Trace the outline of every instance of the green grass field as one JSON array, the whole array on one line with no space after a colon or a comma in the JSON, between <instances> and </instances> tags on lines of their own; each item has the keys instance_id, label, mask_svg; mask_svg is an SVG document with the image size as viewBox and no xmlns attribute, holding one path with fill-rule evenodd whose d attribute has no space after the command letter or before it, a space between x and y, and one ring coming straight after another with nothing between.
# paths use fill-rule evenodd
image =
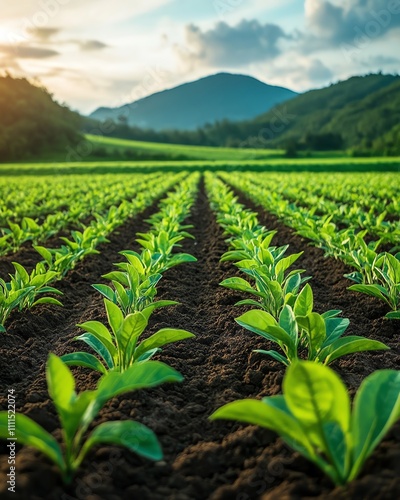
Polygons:
<instances>
[{"instance_id":1,"label":"green grass field","mask_svg":"<svg viewBox=\"0 0 400 500\"><path fill-rule=\"evenodd\" d=\"M259 159L259 160L283 157L285 151L274 149L265 150L257 149L221 148L214 147L196 146L156 143L136 141L98 136L90 135L86 135L86 138L96 147L104 148L111 155L116 152L125 152L129 150L139 153L147 154L162 155L166 157L170 157L171 160L184 158L188 160L236 160Z\"/></svg>"},{"instance_id":2,"label":"green grass field","mask_svg":"<svg viewBox=\"0 0 400 500\"><path fill-rule=\"evenodd\" d=\"M303 171L318 172L400 172L400 157L379 158L327 158L323 159L317 158L284 159L254 160L176 161L143 161L139 162L129 161L103 161L20 163L0 164L0 176L13 175L44 175L102 173L126 173L156 171L178 171L182 170L215 171L219 170L232 171L250 171L299 172Z\"/></svg>"},{"instance_id":3,"label":"green grass field","mask_svg":"<svg viewBox=\"0 0 400 500\"><path fill-rule=\"evenodd\" d=\"M285 158L283 150L272 150L221 148L152 143L127 140L88 135L87 139L91 145L84 143L83 148L61 154L54 158L43 158L41 162L31 162L0 164L0 175L20 175L82 173L103 173L115 171L122 172L141 172L162 170L166 171L193 170L241 170L264 171L313 171L317 172L342 171L377 171L400 172L400 157L378 157L356 158L345 156L345 153L335 152L313 153L313 157ZM127 149L134 152L133 159L125 160ZM100 147L105 157L96 157L95 153ZM65 161L71 158L76 161Z\"/></svg>"}]
</instances>

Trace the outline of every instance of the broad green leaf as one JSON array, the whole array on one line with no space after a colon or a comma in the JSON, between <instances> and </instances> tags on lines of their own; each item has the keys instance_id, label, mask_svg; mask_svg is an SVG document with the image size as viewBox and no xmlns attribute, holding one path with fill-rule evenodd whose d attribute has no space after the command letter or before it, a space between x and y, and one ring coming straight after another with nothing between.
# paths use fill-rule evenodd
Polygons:
<instances>
[{"instance_id":1,"label":"broad green leaf","mask_svg":"<svg viewBox=\"0 0 400 500\"><path fill-rule=\"evenodd\" d=\"M308 431L311 439L327 453L330 451L326 449L326 441L323 429L324 423L337 422L346 435L350 424L350 402L347 390L343 383L333 370L323 365L309 361L300 361L288 367L283 383L283 389L288 407L292 413Z\"/></svg>"},{"instance_id":2,"label":"broad green leaf","mask_svg":"<svg viewBox=\"0 0 400 500\"><path fill-rule=\"evenodd\" d=\"M70 370L62 360L54 354L50 353L47 363L46 374L49 394L58 410L58 411L69 408L76 395L75 392L75 380Z\"/></svg>"},{"instance_id":3,"label":"broad green leaf","mask_svg":"<svg viewBox=\"0 0 400 500\"><path fill-rule=\"evenodd\" d=\"M328 422L323 424L323 431L328 447L331 451L331 458L334 464L334 469L330 467L324 470L332 479L336 483L345 484L351 465L351 461L350 450L347 438L339 424L336 422Z\"/></svg>"},{"instance_id":4,"label":"broad green leaf","mask_svg":"<svg viewBox=\"0 0 400 500\"><path fill-rule=\"evenodd\" d=\"M400 319L400 311L391 311L385 315L386 318L391 319Z\"/></svg>"},{"instance_id":5,"label":"broad green leaf","mask_svg":"<svg viewBox=\"0 0 400 500\"><path fill-rule=\"evenodd\" d=\"M162 347L165 345L176 342L182 340L195 337L195 335L187 331L178 329L165 328L160 330L141 343L136 350L135 355L135 359L137 359L146 353L147 351Z\"/></svg>"},{"instance_id":6,"label":"broad green leaf","mask_svg":"<svg viewBox=\"0 0 400 500\"><path fill-rule=\"evenodd\" d=\"M286 305L282 310L279 317L279 325L285 332L289 334L295 344L298 339L298 328L295 316L291 307Z\"/></svg>"},{"instance_id":7,"label":"broad green leaf","mask_svg":"<svg viewBox=\"0 0 400 500\"><path fill-rule=\"evenodd\" d=\"M145 269L138 255L139 254L133 253L134 254L127 252L129 251L122 251L124 252L120 252L129 262L136 270L140 275L144 275L145 273Z\"/></svg>"},{"instance_id":8,"label":"broad green leaf","mask_svg":"<svg viewBox=\"0 0 400 500\"><path fill-rule=\"evenodd\" d=\"M75 340L79 340L84 342L92 348L98 355L102 357L107 365L110 369L114 367L115 361L117 357L117 349L110 344L112 348L112 353L108 348L104 340L100 340L94 335L90 333L86 333L75 337Z\"/></svg>"},{"instance_id":9,"label":"broad green leaf","mask_svg":"<svg viewBox=\"0 0 400 500\"><path fill-rule=\"evenodd\" d=\"M123 321L121 329L117 334L117 339L119 350L123 355L125 364L128 365L133 356L137 341L139 337L145 329L147 325L147 318L140 312L129 314Z\"/></svg>"},{"instance_id":10,"label":"broad green leaf","mask_svg":"<svg viewBox=\"0 0 400 500\"><path fill-rule=\"evenodd\" d=\"M300 252L296 254L292 254L287 257L283 258L277 263L275 268L276 276L279 276L280 274L285 272L297 259L304 253Z\"/></svg>"},{"instance_id":11,"label":"broad green leaf","mask_svg":"<svg viewBox=\"0 0 400 500\"><path fill-rule=\"evenodd\" d=\"M124 317L119 307L112 302L106 299L104 299L109 324L115 336L116 336L122 327Z\"/></svg>"},{"instance_id":12,"label":"broad green leaf","mask_svg":"<svg viewBox=\"0 0 400 500\"><path fill-rule=\"evenodd\" d=\"M46 298L41 298L36 301L32 304L32 307L41 304L50 304L59 306L63 307L63 304L58 300L54 298L50 297L44 297Z\"/></svg>"},{"instance_id":13,"label":"broad green leaf","mask_svg":"<svg viewBox=\"0 0 400 500\"><path fill-rule=\"evenodd\" d=\"M153 311L159 308L176 305L179 305L180 303L176 301L166 300L160 300L152 303L148 306L144 308L141 312L145 317L148 321Z\"/></svg>"},{"instance_id":14,"label":"broad green leaf","mask_svg":"<svg viewBox=\"0 0 400 500\"><path fill-rule=\"evenodd\" d=\"M244 299L246 300L237 301L239 302L235 303L236 306L249 305L259 308L263 307L261 303L256 301L257 300L249 299Z\"/></svg>"},{"instance_id":15,"label":"broad green leaf","mask_svg":"<svg viewBox=\"0 0 400 500\"><path fill-rule=\"evenodd\" d=\"M192 255L185 253L181 253L179 254L174 254L168 261L167 265L168 269L181 264L184 263L192 262L196 262L198 260L193 256Z\"/></svg>"},{"instance_id":16,"label":"broad green leaf","mask_svg":"<svg viewBox=\"0 0 400 500\"><path fill-rule=\"evenodd\" d=\"M235 264L238 268L242 270L249 269L249 270L254 269L260 267L259 263L254 259L245 259L240 261L235 263Z\"/></svg>"},{"instance_id":17,"label":"broad green leaf","mask_svg":"<svg viewBox=\"0 0 400 500\"><path fill-rule=\"evenodd\" d=\"M297 297L294 307L294 312L296 317L299 316L306 316L312 312L313 308L313 294L311 286L308 284L306 284Z\"/></svg>"},{"instance_id":18,"label":"broad green leaf","mask_svg":"<svg viewBox=\"0 0 400 500\"><path fill-rule=\"evenodd\" d=\"M119 297L119 299L116 304L122 307L124 312L126 312L130 305L130 301L127 293L125 289L121 284L117 282L113 282L116 292L116 298ZM111 302L115 303L115 300Z\"/></svg>"},{"instance_id":19,"label":"broad green leaf","mask_svg":"<svg viewBox=\"0 0 400 500\"><path fill-rule=\"evenodd\" d=\"M392 370L381 370L375 372L366 378L362 383L355 397L351 428L354 441L353 458L353 466L349 480L354 479L358 474L364 462L383 438L391 426L397 421L400 416L400 372Z\"/></svg>"},{"instance_id":20,"label":"broad green leaf","mask_svg":"<svg viewBox=\"0 0 400 500\"><path fill-rule=\"evenodd\" d=\"M265 247L260 247L260 250L258 254L258 257L262 264L269 266L273 264L274 263L274 259L271 253L268 249L268 248L264 246Z\"/></svg>"},{"instance_id":21,"label":"broad green leaf","mask_svg":"<svg viewBox=\"0 0 400 500\"><path fill-rule=\"evenodd\" d=\"M26 284L28 284L30 280L29 277L29 275L24 267L20 264L16 262L12 262L13 265L16 271L21 277L22 281Z\"/></svg>"},{"instance_id":22,"label":"broad green leaf","mask_svg":"<svg viewBox=\"0 0 400 500\"><path fill-rule=\"evenodd\" d=\"M220 260L220 262L233 261L238 261L243 260L246 256L245 252L233 250L235 251L229 251L223 254Z\"/></svg>"},{"instance_id":23,"label":"broad green leaf","mask_svg":"<svg viewBox=\"0 0 400 500\"><path fill-rule=\"evenodd\" d=\"M41 287L40 290L37 290L37 293L52 293L58 295L63 295L63 293L55 288L50 286L43 286L45 287Z\"/></svg>"},{"instance_id":24,"label":"broad green leaf","mask_svg":"<svg viewBox=\"0 0 400 500\"><path fill-rule=\"evenodd\" d=\"M126 392L146 388L153 387L165 382L180 382L184 379L181 374L172 368L165 364L157 361L146 361L148 362L135 364L122 373L112 371L102 377L98 384L97 395L100 401L107 401L113 397Z\"/></svg>"},{"instance_id":25,"label":"broad green leaf","mask_svg":"<svg viewBox=\"0 0 400 500\"><path fill-rule=\"evenodd\" d=\"M348 288L350 290L355 291L369 295L380 299L386 301L386 297L382 294L381 290L375 285L363 285L355 284L357 285L353 285Z\"/></svg>"},{"instance_id":26,"label":"broad green leaf","mask_svg":"<svg viewBox=\"0 0 400 500\"><path fill-rule=\"evenodd\" d=\"M326 318L322 315L323 319L324 318L326 330L326 339L324 343L325 344L331 343L337 339L341 337L341 336L346 330L349 326L350 322L348 318L335 318L337 317Z\"/></svg>"},{"instance_id":27,"label":"broad green leaf","mask_svg":"<svg viewBox=\"0 0 400 500\"><path fill-rule=\"evenodd\" d=\"M52 261L52 255L50 251L44 247L42 246L33 246L34 249L43 257L46 262L51 263Z\"/></svg>"},{"instance_id":28,"label":"broad green leaf","mask_svg":"<svg viewBox=\"0 0 400 500\"><path fill-rule=\"evenodd\" d=\"M75 381L71 372L65 363L58 357L51 353L50 354L47 362L46 375L49 394L54 403L62 425L66 432L66 439L71 441L74 433L76 429L72 423L70 417L73 412L72 408L73 404L76 399L75 386Z\"/></svg>"},{"instance_id":29,"label":"broad green leaf","mask_svg":"<svg viewBox=\"0 0 400 500\"><path fill-rule=\"evenodd\" d=\"M81 462L86 454L94 445L107 443L118 446L122 446L146 458L157 461L163 458L162 450L158 440L154 432L142 424L129 420L125 421L107 422L97 426L86 441L78 461Z\"/></svg>"},{"instance_id":30,"label":"broad green leaf","mask_svg":"<svg viewBox=\"0 0 400 500\"><path fill-rule=\"evenodd\" d=\"M326 331L325 322L321 315L317 313L313 312L305 317L298 317L297 321L300 327L306 331L309 341L309 353L310 359L314 359L316 354L321 347L326 338Z\"/></svg>"},{"instance_id":31,"label":"broad green leaf","mask_svg":"<svg viewBox=\"0 0 400 500\"><path fill-rule=\"evenodd\" d=\"M114 302L115 293L114 292L111 287L107 286L108 285L97 284L93 284L92 287L99 292L106 298L111 301Z\"/></svg>"},{"instance_id":32,"label":"broad green leaf","mask_svg":"<svg viewBox=\"0 0 400 500\"><path fill-rule=\"evenodd\" d=\"M367 339L363 337L355 336L348 336L343 338L338 339L327 347L321 350L318 356L319 360L325 364L328 364L332 362L336 359L345 355L359 352L377 350L388 350L390 348L381 342Z\"/></svg>"},{"instance_id":33,"label":"broad green leaf","mask_svg":"<svg viewBox=\"0 0 400 500\"><path fill-rule=\"evenodd\" d=\"M272 326L278 326L278 324L271 314L265 311L256 310L252 310L247 312L235 319L236 322L241 326L249 330L270 340L274 341L274 337L271 334L267 333L268 328Z\"/></svg>"},{"instance_id":34,"label":"broad green leaf","mask_svg":"<svg viewBox=\"0 0 400 500\"><path fill-rule=\"evenodd\" d=\"M15 415L16 439L18 443L33 447L40 451L56 464L62 472L65 472L66 468L61 448L53 436L42 428L42 427L28 417L18 413ZM0 412L0 438L6 439L9 438L8 423L8 413L4 411L5 412Z\"/></svg>"},{"instance_id":35,"label":"broad green leaf","mask_svg":"<svg viewBox=\"0 0 400 500\"><path fill-rule=\"evenodd\" d=\"M116 349L114 344L114 340L111 334L105 325L98 321L89 321L82 324L76 325L89 333L99 341L104 347L112 358L116 355ZM77 340L84 340L87 344L88 337L83 335L76 337Z\"/></svg>"},{"instance_id":36,"label":"broad green leaf","mask_svg":"<svg viewBox=\"0 0 400 500\"><path fill-rule=\"evenodd\" d=\"M21 303L22 299L24 299L33 289L34 291L34 287L26 287L26 288L11 293L9 298L7 301L7 305L9 309L13 309Z\"/></svg>"},{"instance_id":37,"label":"broad green leaf","mask_svg":"<svg viewBox=\"0 0 400 500\"><path fill-rule=\"evenodd\" d=\"M245 280L242 278L228 278L220 283L221 286L232 289L247 292L260 297L263 297L263 294L253 289L249 283Z\"/></svg>"},{"instance_id":38,"label":"broad green leaf","mask_svg":"<svg viewBox=\"0 0 400 500\"><path fill-rule=\"evenodd\" d=\"M125 273L118 271L114 271L107 274L103 275L102 276L102 277L111 281L116 281L122 284L123 286L128 287L129 285L128 279Z\"/></svg>"},{"instance_id":39,"label":"broad green leaf","mask_svg":"<svg viewBox=\"0 0 400 500\"><path fill-rule=\"evenodd\" d=\"M93 355L89 353L81 352L76 352L74 353L67 354L61 357L61 360L68 366L79 366L86 367L99 372L103 374L107 373L107 371L102 363Z\"/></svg>"},{"instance_id":40,"label":"broad green leaf","mask_svg":"<svg viewBox=\"0 0 400 500\"><path fill-rule=\"evenodd\" d=\"M142 362L146 361L150 359L156 354L162 350L160 348L157 348L147 351L136 360L138 362Z\"/></svg>"},{"instance_id":41,"label":"broad green leaf","mask_svg":"<svg viewBox=\"0 0 400 500\"><path fill-rule=\"evenodd\" d=\"M388 268L388 274L390 278L391 281L395 284L399 284L400 282L400 261L393 255L389 253L385 253L385 258L387 262Z\"/></svg>"},{"instance_id":42,"label":"broad green leaf","mask_svg":"<svg viewBox=\"0 0 400 500\"><path fill-rule=\"evenodd\" d=\"M329 310L320 315L325 319L323 320L325 320L334 318L343 312L340 310Z\"/></svg>"}]
</instances>

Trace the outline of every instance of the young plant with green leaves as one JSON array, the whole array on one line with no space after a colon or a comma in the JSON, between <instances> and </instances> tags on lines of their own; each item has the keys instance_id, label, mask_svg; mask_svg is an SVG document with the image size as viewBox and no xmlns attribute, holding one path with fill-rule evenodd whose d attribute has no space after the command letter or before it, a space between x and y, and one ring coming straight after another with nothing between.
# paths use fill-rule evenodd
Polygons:
<instances>
[{"instance_id":1,"label":"young plant with green leaves","mask_svg":"<svg viewBox=\"0 0 400 500\"><path fill-rule=\"evenodd\" d=\"M356 269L356 271L345 275L345 277L359 284L373 284L376 280L376 269L380 267L384 258L384 253L378 253L377 250L381 242L380 240L378 241L366 243L364 239L366 232L364 231L354 235L343 243L344 256L343 254L342 257L345 262Z\"/></svg>"},{"instance_id":2,"label":"young plant with green leaves","mask_svg":"<svg viewBox=\"0 0 400 500\"><path fill-rule=\"evenodd\" d=\"M151 273L162 273L171 268L177 265L188 262L194 262L198 260L195 257L187 253L172 253L173 250L184 237L183 234L172 236L166 231L161 231L156 234L152 232L146 233L138 233L139 239L135 240L145 249L144 252L146 255L144 258L151 261Z\"/></svg>"},{"instance_id":3,"label":"young plant with green leaves","mask_svg":"<svg viewBox=\"0 0 400 500\"><path fill-rule=\"evenodd\" d=\"M11 313L14 309L18 308L25 298L33 289L33 287L28 287L23 289L17 290L11 290L10 283L5 282L4 280L0 278L0 333L5 333L6 331L5 324Z\"/></svg>"},{"instance_id":4,"label":"young plant with green leaves","mask_svg":"<svg viewBox=\"0 0 400 500\"><path fill-rule=\"evenodd\" d=\"M87 435L88 429L103 406L111 399L122 394L140 389L153 387L166 382L180 382L183 378L176 370L162 363L153 361L133 366L122 374L113 372L106 374L99 380L97 388L91 391L85 391L79 394L75 393L75 380L69 369L57 356L50 354L47 365L46 374L49 393L54 404L61 423L63 442L63 448L50 433L30 418L22 414L15 414L16 439L18 443L34 447L40 451L58 467L65 483L70 483L89 451L98 444L108 444L122 446L146 458L159 461L163 455L156 435L144 425L131 420L106 422L99 425ZM0 438L9 439L8 423L9 419L7 411L2 411L0 415Z\"/></svg>"},{"instance_id":5,"label":"young plant with green leaves","mask_svg":"<svg viewBox=\"0 0 400 500\"><path fill-rule=\"evenodd\" d=\"M50 304L62 306L62 303L58 300L52 297L41 297L41 295L50 293L57 295L62 295L62 292L49 284L57 279L58 273L54 271L46 271L41 263L37 264L30 274L26 270L20 263L12 262L16 272L11 276L10 284L11 290L18 291L30 288L29 293L25 295L19 306L19 310L28 309L39 304Z\"/></svg>"},{"instance_id":6,"label":"young plant with green leaves","mask_svg":"<svg viewBox=\"0 0 400 500\"><path fill-rule=\"evenodd\" d=\"M392 310L384 316L389 319L400 319L400 253L395 255L388 253L383 253L376 262L374 267L375 283L371 284L358 284L350 286L349 290L360 292L377 298L385 302Z\"/></svg>"},{"instance_id":7,"label":"young plant with green leaves","mask_svg":"<svg viewBox=\"0 0 400 500\"><path fill-rule=\"evenodd\" d=\"M249 299L241 300L235 305L250 305L261 308L277 318L282 310L287 305L293 305L299 292L301 285L311 278L300 276L305 271L297 269L291 271L287 273L288 268L300 257L301 253L289 255L288 257L283 257L288 246L278 248L274 247L257 249L255 258L242 260L235 264L239 269L254 280L254 285L245 279L236 277L227 279L221 282L220 285L228 288L249 293L257 297L259 300ZM226 258L226 253L222 259ZM229 258L233 257L232 253Z\"/></svg>"},{"instance_id":8,"label":"young plant with green leaves","mask_svg":"<svg viewBox=\"0 0 400 500\"><path fill-rule=\"evenodd\" d=\"M62 306L62 302L53 297L41 295L50 293L57 295L61 295L63 293L48 284L56 279L58 273L45 270L41 263L37 264L34 270L29 274L23 266L16 262L12 262L16 272L10 275L10 281L6 282L0 278L0 332L6 332L5 323L14 309L21 311L25 309L29 309L40 304L50 304Z\"/></svg>"},{"instance_id":9,"label":"young plant with green leaves","mask_svg":"<svg viewBox=\"0 0 400 500\"><path fill-rule=\"evenodd\" d=\"M213 420L224 419L239 421L268 428L278 433L288 445L314 463L337 485L343 485L355 479L360 473L365 462L400 416L400 372L393 370L380 370L367 377L362 383L355 397L352 410L348 390L335 372L326 366L308 361L299 361L288 368L283 381L283 395L264 398L260 401L251 399L235 401L220 408L209 418Z\"/></svg>"},{"instance_id":10,"label":"young plant with green leaves","mask_svg":"<svg viewBox=\"0 0 400 500\"><path fill-rule=\"evenodd\" d=\"M113 288L107 285L99 284L91 285L107 299L117 305L122 311L124 316L136 312L143 311L151 305L152 309L172 305L179 304L174 301L154 301L157 291L156 287L162 275L158 273L152 274L152 265L151 253L146 251L141 254L133 251L119 252L126 257L127 262L115 264L120 269L102 276L112 281ZM149 255L149 259L145 258Z\"/></svg>"},{"instance_id":11,"label":"young plant with green leaves","mask_svg":"<svg viewBox=\"0 0 400 500\"><path fill-rule=\"evenodd\" d=\"M249 311L235 319L237 323L250 331L279 346L282 353L272 350L259 350L255 351L272 357L285 365L289 365L297 361L303 351L307 351L307 359L328 365L344 355L373 350L386 350L390 348L381 342L354 335L342 336L350 324L348 319L338 317L341 311L331 310L326 312L321 315L313 311L313 296L311 287L308 283L296 298L293 308L286 304L281 311L277 321L273 315L265 311L255 310Z\"/></svg>"},{"instance_id":12,"label":"young plant with green leaves","mask_svg":"<svg viewBox=\"0 0 400 500\"><path fill-rule=\"evenodd\" d=\"M10 235L10 239L9 242L12 243L12 248L15 253L22 244L30 240L34 240L40 236L41 232L41 228L35 220L29 217L23 217L21 224L15 223L17 222L8 221L9 229L4 229L4 233Z\"/></svg>"},{"instance_id":13,"label":"young plant with green leaves","mask_svg":"<svg viewBox=\"0 0 400 500\"><path fill-rule=\"evenodd\" d=\"M157 306L157 302L147 307L141 312L136 312L125 317L119 307L109 300L104 299L108 320L111 331L102 323L98 321L89 321L79 325L86 333L78 336L74 340L81 340L91 347L100 357L101 361L95 356L89 353L83 352L70 353L63 356L62 360L69 366L83 366L104 373L109 371L124 372L133 365L147 361L168 344L195 337L192 333L185 330L168 328L163 328L146 339L140 342L140 337L146 329L150 315Z\"/></svg>"}]
</instances>

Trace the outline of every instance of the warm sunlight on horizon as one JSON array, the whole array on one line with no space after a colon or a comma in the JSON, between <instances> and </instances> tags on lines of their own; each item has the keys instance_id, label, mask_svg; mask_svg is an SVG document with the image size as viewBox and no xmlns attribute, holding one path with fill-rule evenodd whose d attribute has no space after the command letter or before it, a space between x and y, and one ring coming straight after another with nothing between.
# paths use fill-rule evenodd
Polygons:
<instances>
[{"instance_id":1,"label":"warm sunlight on horizon","mask_svg":"<svg viewBox=\"0 0 400 500\"><path fill-rule=\"evenodd\" d=\"M14 75L38 78L59 100L84 113L89 113L99 106L116 106L152 93L219 72L227 72L250 75L268 84L282 86L298 92L321 87L357 75L373 72L398 73L400 66L397 50L400 35L400 1L391 0L384 4L379 0L304 0L273 0L266 3L262 0L193 0L183 3L177 0L139 0L127 5L125 0L116 0L111 4L105 0L83 0L78 4L69 0L53 0L39 1L22 0L3 5L0 32L0 70L10 70Z\"/></svg>"}]
</instances>

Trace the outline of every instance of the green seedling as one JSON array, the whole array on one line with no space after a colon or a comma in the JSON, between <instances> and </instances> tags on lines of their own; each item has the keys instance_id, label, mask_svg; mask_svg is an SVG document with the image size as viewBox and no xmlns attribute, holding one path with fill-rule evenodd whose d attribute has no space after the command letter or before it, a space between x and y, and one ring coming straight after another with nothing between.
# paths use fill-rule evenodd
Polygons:
<instances>
[{"instance_id":1,"label":"green seedling","mask_svg":"<svg viewBox=\"0 0 400 500\"><path fill-rule=\"evenodd\" d=\"M102 323L98 321L89 321L79 326L87 332L75 338L84 342L88 345L101 357L102 361L92 354L80 352L65 355L61 358L68 366L83 366L104 373L111 370L123 372L133 365L149 360L153 356L165 345L189 338L194 338L193 334L185 330L166 328L160 330L146 339L140 342L140 337L146 329L150 315L156 307L156 303L147 307L144 311L131 314L125 317L117 305L106 299L104 301L111 331Z\"/></svg>"},{"instance_id":2,"label":"green seedling","mask_svg":"<svg viewBox=\"0 0 400 500\"><path fill-rule=\"evenodd\" d=\"M283 381L283 395L267 397L261 401L249 399L232 402L220 408L209 418L213 420L222 419L234 420L264 427L276 431L288 445L314 463L337 485L343 485L355 479L360 473L365 462L400 416L400 372L392 370L380 370L367 377L362 383L355 397L352 411L347 389L336 373L328 367L309 361L299 361L288 368Z\"/></svg>"},{"instance_id":3,"label":"green seedling","mask_svg":"<svg viewBox=\"0 0 400 500\"><path fill-rule=\"evenodd\" d=\"M248 330L279 346L283 353L272 350L259 350L255 351L272 357L285 365L292 364L298 360L302 351L307 350L307 359L328 365L342 356L359 352L374 350L386 350L390 348L381 342L354 335L341 337L349 325L349 319L337 317L341 311L335 310L328 311L321 315L313 311L313 296L311 286L307 284L296 299L293 308L288 305L284 306L279 316L278 322L269 312L258 310L251 310L236 318L236 322Z\"/></svg>"},{"instance_id":4,"label":"green seedling","mask_svg":"<svg viewBox=\"0 0 400 500\"><path fill-rule=\"evenodd\" d=\"M100 424L87 436L87 430L103 406L112 398L125 393L145 388L153 387L165 382L182 382L182 376L172 368L162 363L153 361L133 366L123 374L112 372L102 377L95 390L82 392L78 395L75 391L75 380L69 369L57 356L50 354L47 365L46 374L49 393L54 404L61 423L63 442L63 448L53 436L37 423L25 415L17 413L15 419L16 439L18 443L34 447L40 451L58 467L65 483L70 483L89 451L98 444L110 444L124 447L142 456L152 460L160 460L163 455L160 445L154 433L144 425L134 421L113 421ZM5 439L9 438L9 415L4 410L0 415L0 438Z\"/></svg>"}]
</instances>

